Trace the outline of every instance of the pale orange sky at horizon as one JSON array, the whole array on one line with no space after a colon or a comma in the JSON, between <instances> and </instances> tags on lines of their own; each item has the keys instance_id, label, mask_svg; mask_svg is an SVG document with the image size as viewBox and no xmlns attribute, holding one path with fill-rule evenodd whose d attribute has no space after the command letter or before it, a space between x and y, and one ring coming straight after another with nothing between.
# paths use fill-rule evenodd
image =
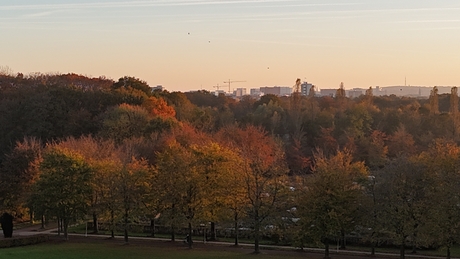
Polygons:
<instances>
[{"instance_id":1,"label":"pale orange sky at horizon","mask_svg":"<svg viewBox=\"0 0 460 259\"><path fill-rule=\"evenodd\" d=\"M162 85L169 91L214 90L217 84L223 89L228 90L227 80L247 81L232 84L230 88L257 88L263 86L293 86L297 77L321 88L336 88L343 81L346 89L358 87L403 85L407 77L407 85L428 86L460 86L460 2L453 0L426 1L408 0L403 1L389 0L334 1L328 0L154 0L125 1L107 0L96 1L5 0L0 5L0 33L3 42L0 51L0 66L8 66L15 72L27 73L38 72L74 73L97 77L102 75L115 80L125 75L137 77L148 82L151 86Z\"/></svg>"}]
</instances>

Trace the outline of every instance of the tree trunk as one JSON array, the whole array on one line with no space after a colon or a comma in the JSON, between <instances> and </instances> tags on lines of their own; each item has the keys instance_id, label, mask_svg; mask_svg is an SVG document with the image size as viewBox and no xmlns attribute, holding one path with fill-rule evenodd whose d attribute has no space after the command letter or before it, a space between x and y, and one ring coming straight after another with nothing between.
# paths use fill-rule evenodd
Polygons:
<instances>
[{"instance_id":1,"label":"tree trunk","mask_svg":"<svg viewBox=\"0 0 460 259\"><path fill-rule=\"evenodd\" d=\"M451 250L450 246L451 245L447 246L447 252L446 259L451 259Z\"/></svg>"},{"instance_id":2,"label":"tree trunk","mask_svg":"<svg viewBox=\"0 0 460 259\"><path fill-rule=\"evenodd\" d=\"M34 213L33 209L30 209L29 207L30 216L29 214L30 218L30 224L34 224Z\"/></svg>"},{"instance_id":3,"label":"tree trunk","mask_svg":"<svg viewBox=\"0 0 460 259\"><path fill-rule=\"evenodd\" d=\"M43 214L41 217L41 229L45 229L46 225L45 227L45 217Z\"/></svg>"},{"instance_id":4,"label":"tree trunk","mask_svg":"<svg viewBox=\"0 0 460 259\"><path fill-rule=\"evenodd\" d=\"M400 259L405 259L405 247L404 242L402 245L401 243L400 250Z\"/></svg>"},{"instance_id":5,"label":"tree trunk","mask_svg":"<svg viewBox=\"0 0 460 259\"><path fill-rule=\"evenodd\" d=\"M175 215L176 210L174 202L172 205L172 209L171 226L171 241L174 242L175 242L175 224L174 226L175 217L176 213Z\"/></svg>"},{"instance_id":6,"label":"tree trunk","mask_svg":"<svg viewBox=\"0 0 460 259\"><path fill-rule=\"evenodd\" d=\"M66 216L63 220L64 235L64 239L67 240L68 240L68 227L69 223L67 218Z\"/></svg>"},{"instance_id":7,"label":"tree trunk","mask_svg":"<svg viewBox=\"0 0 460 259\"><path fill-rule=\"evenodd\" d=\"M93 212L93 233L97 234L99 233L98 222L98 218L96 212Z\"/></svg>"},{"instance_id":8,"label":"tree trunk","mask_svg":"<svg viewBox=\"0 0 460 259\"><path fill-rule=\"evenodd\" d=\"M325 247L325 252L324 259L330 259L329 243L329 240L327 239L326 238L324 243Z\"/></svg>"},{"instance_id":9,"label":"tree trunk","mask_svg":"<svg viewBox=\"0 0 460 259\"><path fill-rule=\"evenodd\" d=\"M115 227L114 218L114 210L112 210L110 211L111 217L111 238L114 238L114 231Z\"/></svg>"},{"instance_id":10,"label":"tree trunk","mask_svg":"<svg viewBox=\"0 0 460 259\"><path fill-rule=\"evenodd\" d=\"M239 213L235 212L234 217L234 221L235 237L235 246L238 246L239 244L239 235L238 218L238 214Z\"/></svg>"},{"instance_id":11,"label":"tree trunk","mask_svg":"<svg viewBox=\"0 0 460 259\"><path fill-rule=\"evenodd\" d=\"M188 223L188 246L191 250L193 244L192 235L192 226L190 220Z\"/></svg>"},{"instance_id":12,"label":"tree trunk","mask_svg":"<svg viewBox=\"0 0 460 259\"><path fill-rule=\"evenodd\" d=\"M209 239L209 240L214 241L218 240L217 239L215 224L215 222L211 222L210 231L211 231L211 235Z\"/></svg>"},{"instance_id":13,"label":"tree trunk","mask_svg":"<svg viewBox=\"0 0 460 259\"><path fill-rule=\"evenodd\" d=\"M57 219L58 236L62 235L61 234L61 227L60 224L61 226L61 221L59 217Z\"/></svg>"},{"instance_id":14,"label":"tree trunk","mask_svg":"<svg viewBox=\"0 0 460 259\"><path fill-rule=\"evenodd\" d=\"M151 237L155 237L155 220L153 217L150 222L151 232Z\"/></svg>"},{"instance_id":15,"label":"tree trunk","mask_svg":"<svg viewBox=\"0 0 460 259\"><path fill-rule=\"evenodd\" d=\"M341 251L342 250L345 250L346 248L346 242L345 231L343 230L341 230L340 246Z\"/></svg>"},{"instance_id":16,"label":"tree trunk","mask_svg":"<svg viewBox=\"0 0 460 259\"><path fill-rule=\"evenodd\" d=\"M255 215L254 220L255 220L254 231L255 238L254 247L254 252L255 254L259 254L260 252L259 237L260 239L260 224L259 219L258 210L255 211Z\"/></svg>"},{"instance_id":17,"label":"tree trunk","mask_svg":"<svg viewBox=\"0 0 460 259\"><path fill-rule=\"evenodd\" d=\"M372 241L371 248L371 256L375 256L375 245Z\"/></svg>"},{"instance_id":18,"label":"tree trunk","mask_svg":"<svg viewBox=\"0 0 460 259\"><path fill-rule=\"evenodd\" d=\"M174 223L171 223L171 241L174 242L175 240L175 228Z\"/></svg>"},{"instance_id":19,"label":"tree trunk","mask_svg":"<svg viewBox=\"0 0 460 259\"><path fill-rule=\"evenodd\" d=\"M124 239L125 243L128 243L128 221L129 211L125 209L124 220Z\"/></svg>"}]
</instances>

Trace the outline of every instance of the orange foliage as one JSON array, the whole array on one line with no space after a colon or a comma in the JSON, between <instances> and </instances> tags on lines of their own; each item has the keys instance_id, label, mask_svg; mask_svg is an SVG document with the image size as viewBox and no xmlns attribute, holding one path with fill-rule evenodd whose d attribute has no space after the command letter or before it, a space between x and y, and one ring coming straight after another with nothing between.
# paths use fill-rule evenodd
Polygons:
<instances>
[{"instance_id":1,"label":"orange foliage","mask_svg":"<svg viewBox=\"0 0 460 259\"><path fill-rule=\"evenodd\" d=\"M164 148L175 142L179 143L182 147L188 147L192 145L203 145L207 143L211 140L209 135L199 131L189 124L183 122L180 127L173 128L169 133L162 136L161 142L161 146Z\"/></svg>"},{"instance_id":2,"label":"orange foliage","mask_svg":"<svg viewBox=\"0 0 460 259\"><path fill-rule=\"evenodd\" d=\"M176 113L173 107L169 106L164 99L160 98L150 97L144 101L143 106L144 107L149 111L149 113L155 116L158 116L162 118L166 118L175 117Z\"/></svg>"},{"instance_id":3,"label":"orange foliage","mask_svg":"<svg viewBox=\"0 0 460 259\"><path fill-rule=\"evenodd\" d=\"M261 128L253 126L249 126L244 129L234 126L236 127L228 127L223 129L217 134L217 138L230 147L237 150L243 158L253 166L257 165L261 171L267 170L284 158L284 154L278 143Z\"/></svg>"}]
</instances>

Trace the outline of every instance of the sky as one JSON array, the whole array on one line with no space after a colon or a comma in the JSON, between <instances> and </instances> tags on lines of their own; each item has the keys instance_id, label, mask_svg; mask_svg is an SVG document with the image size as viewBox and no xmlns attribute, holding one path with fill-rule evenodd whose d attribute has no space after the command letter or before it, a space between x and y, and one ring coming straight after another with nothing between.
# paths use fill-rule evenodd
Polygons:
<instances>
[{"instance_id":1,"label":"sky","mask_svg":"<svg viewBox=\"0 0 460 259\"><path fill-rule=\"evenodd\" d=\"M269 86L293 86L297 78L312 83L321 89L338 87L342 81L346 89L396 85L439 86L460 86L460 0L207 0L36 0L0 0L0 66L9 68L16 73L73 73L96 77L103 76L116 80L124 76L133 76L144 80L152 86L161 85L168 91L213 90L229 90L228 81L240 81L231 83L230 89Z\"/></svg>"}]
</instances>

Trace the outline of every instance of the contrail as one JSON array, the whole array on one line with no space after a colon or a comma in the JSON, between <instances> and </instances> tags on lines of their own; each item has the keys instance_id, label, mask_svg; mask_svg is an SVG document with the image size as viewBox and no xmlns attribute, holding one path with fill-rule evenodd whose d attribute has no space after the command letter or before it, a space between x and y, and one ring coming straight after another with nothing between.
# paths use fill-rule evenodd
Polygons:
<instances>
[{"instance_id":1,"label":"contrail","mask_svg":"<svg viewBox=\"0 0 460 259\"><path fill-rule=\"evenodd\" d=\"M198 1L194 0L188 1L167 0L169 1L161 0L154 1L135 1L113 2L80 3L62 4L40 4L22 5L18 5L0 6L0 10L32 10L55 9L63 9L82 8L86 9L99 8L117 8L140 7L169 6L176 6L199 5L208 5L237 4L260 3L286 2L288 1L276 0L236 0L232 1L228 0Z\"/></svg>"}]
</instances>

